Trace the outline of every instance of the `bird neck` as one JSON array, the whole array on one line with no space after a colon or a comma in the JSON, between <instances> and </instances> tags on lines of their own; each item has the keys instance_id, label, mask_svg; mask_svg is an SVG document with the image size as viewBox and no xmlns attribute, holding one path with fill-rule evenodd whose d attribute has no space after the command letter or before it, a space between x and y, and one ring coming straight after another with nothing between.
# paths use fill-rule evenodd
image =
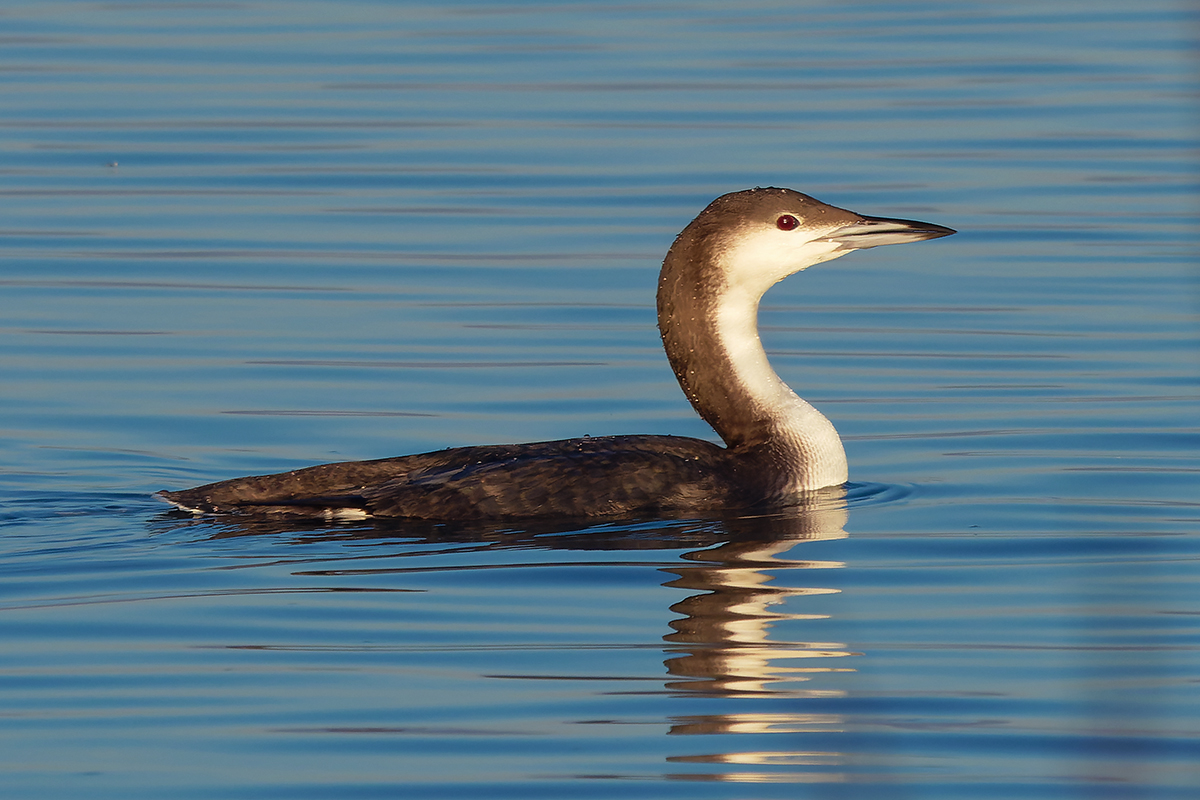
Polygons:
<instances>
[{"instance_id":1,"label":"bird neck","mask_svg":"<svg viewBox=\"0 0 1200 800\"><path fill-rule=\"evenodd\" d=\"M749 457L759 472L770 472L771 493L789 494L844 483L847 477L846 457L834 425L812 406L796 395L772 369L759 337L757 319L761 291L727 283L714 259L687 257L673 248L664 265L658 296L659 326L667 356L680 384L696 412L717 431L732 453Z\"/></svg>"}]
</instances>

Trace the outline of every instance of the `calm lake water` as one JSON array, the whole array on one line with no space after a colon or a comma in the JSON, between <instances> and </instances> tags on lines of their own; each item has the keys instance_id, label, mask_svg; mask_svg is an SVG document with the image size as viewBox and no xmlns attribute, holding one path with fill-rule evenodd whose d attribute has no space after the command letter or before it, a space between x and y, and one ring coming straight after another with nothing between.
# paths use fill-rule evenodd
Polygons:
<instances>
[{"instance_id":1,"label":"calm lake water","mask_svg":"<svg viewBox=\"0 0 1200 800\"><path fill-rule=\"evenodd\" d=\"M1197 9L1187 2L734 3L79 2L0 3L0 775L4 797L170 798L1193 798L1200 789L1200 337ZM172 514L149 494L233 476L469 444L622 433L713 434L687 405L660 350L653 308L658 264L677 231L716 195L755 185L786 185L863 213L924 219L961 230L951 239L855 254L782 282L763 302L763 337L779 373L834 421L846 442L854 484L846 507L762 517L488 525L242 525Z\"/></svg>"}]
</instances>

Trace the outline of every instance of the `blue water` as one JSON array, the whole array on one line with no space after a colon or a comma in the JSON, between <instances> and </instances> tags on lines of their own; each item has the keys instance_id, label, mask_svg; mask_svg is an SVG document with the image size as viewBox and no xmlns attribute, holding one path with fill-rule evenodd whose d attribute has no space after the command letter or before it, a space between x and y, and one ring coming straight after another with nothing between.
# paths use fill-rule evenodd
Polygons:
<instances>
[{"instance_id":1,"label":"blue water","mask_svg":"<svg viewBox=\"0 0 1200 800\"><path fill-rule=\"evenodd\" d=\"M1187 2L854 3L490 4L380 2L84 3L0 4L0 780L5 798L649 797L726 798L1193 798L1200 788L1200 347L1197 13ZM835 422L847 446L853 483L847 507L760 517L488 525L231 523L170 514L150 493L234 476L469 444L625 433L713 436L687 405L662 355L653 317L657 267L675 233L716 195L755 185L786 185L863 213L930 220L961 231L946 240L858 253L784 281L763 301L763 338L780 375Z\"/></svg>"}]
</instances>

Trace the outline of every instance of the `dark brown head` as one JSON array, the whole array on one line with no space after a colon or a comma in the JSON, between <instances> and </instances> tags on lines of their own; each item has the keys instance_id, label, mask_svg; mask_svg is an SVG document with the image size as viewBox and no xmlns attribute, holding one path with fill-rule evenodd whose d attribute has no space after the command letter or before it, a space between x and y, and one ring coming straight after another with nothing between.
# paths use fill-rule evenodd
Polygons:
<instances>
[{"instance_id":1,"label":"dark brown head","mask_svg":"<svg viewBox=\"0 0 1200 800\"><path fill-rule=\"evenodd\" d=\"M670 270L682 272L715 290L747 292L759 297L774 283L809 266L836 258L856 249L936 238L954 233L953 229L916 221L862 216L788 189L760 188L726 194L716 199L679 234L664 263L664 280Z\"/></svg>"}]
</instances>

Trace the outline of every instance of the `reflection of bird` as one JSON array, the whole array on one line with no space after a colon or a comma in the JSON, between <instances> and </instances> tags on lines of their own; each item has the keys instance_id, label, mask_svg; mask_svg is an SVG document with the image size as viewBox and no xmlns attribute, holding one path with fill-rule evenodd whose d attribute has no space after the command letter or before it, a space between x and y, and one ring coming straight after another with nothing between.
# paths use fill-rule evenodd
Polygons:
<instances>
[{"instance_id":1,"label":"reflection of bird","mask_svg":"<svg viewBox=\"0 0 1200 800\"><path fill-rule=\"evenodd\" d=\"M670 607L684 617L670 623L675 632L663 638L672 644L666 665L671 675L684 679L669 683L667 688L713 694L766 694L819 695L829 690L800 689L796 684L809 680L814 674L848 670L812 660L854 656L840 643L782 640L771 631L779 622L825 619L827 615L796 613L788 602L791 598L837 593L838 589L798 587L775 578L802 576L798 570L835 569L846 565L835 561L799 560L790 557L800 543L845 537L845 508L818 508L793 511L797 516L755 517L761 531L783 533L772 538L735 540L683 556L698 564L663 569L680 577L664 585L697 592ZM703 717L706 723L721 728L720 717ZM692 730L700 723L695 719L687 727Z\"/></svg>"},{"instance_id":2,"label":"reflection of bird","mask_svg":"<svg viewBox=\"0 0 1200 800\"><path fill-rule=\"evenodd\" d=\"M236 479L157 496L183 509L196 512L247 514L280 513L308 516L450 519L620 515L707 511L788 504L808 492L844 483L848 469L842 443L829 420L790 390L769 365L757 331L757 305L767 289L788 275L856 249L937 238L955 231L929 223L859 216L790 190L771 188L742 191L719 197L681 232L665 258L658 288L659 327L670 364L693 407L719 433L727 448L699 439L648 435L587 438L529 444L462 447L413 456L318 466L274 475Z\"/></svg>"}]
</instances>

